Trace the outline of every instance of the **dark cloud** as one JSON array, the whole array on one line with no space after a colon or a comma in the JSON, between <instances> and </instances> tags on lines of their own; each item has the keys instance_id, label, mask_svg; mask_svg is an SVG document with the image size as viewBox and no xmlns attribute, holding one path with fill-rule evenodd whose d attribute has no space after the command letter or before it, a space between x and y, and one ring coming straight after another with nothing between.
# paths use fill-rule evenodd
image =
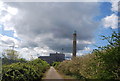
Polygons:
<instances>
[{"instance_id":1,"label":"dark cloud","mask_svg":"<svg viewBox=\"0 0 120 81\"><path fill-rule=\"evenodd\" d=\"M20 36L22 40L29 41L29 43L25 43L29 46L32 47L38 47L36 46L42 47L40 46L44 45L48 46L51 49L57 51L61 51L62 48L66 49L63 51L67 52L71 52L72 44L72 34L76 29L77 33L77 37L78 41L82 40L87 41L92 41L93 37L93 33L96 29L97 28L99 23L94 21L94 17L98 15L99 11L99 4L94 2L78 3L72 2L62 3L64 2L58 3L36 3L29 3L25 2L27 3L6 3L11 6L18 8L19 12L12 20L12 21L10 22L15 24L15 28L18 34L18 36ZM82 49L89 44L78 44L78 49Z\"/></svg>"}]
</instances>

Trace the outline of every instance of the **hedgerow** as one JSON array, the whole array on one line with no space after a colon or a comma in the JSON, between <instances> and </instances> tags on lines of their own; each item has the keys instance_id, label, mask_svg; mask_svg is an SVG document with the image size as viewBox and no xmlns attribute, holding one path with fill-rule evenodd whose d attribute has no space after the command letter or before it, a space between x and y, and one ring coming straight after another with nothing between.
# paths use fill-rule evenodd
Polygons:
<instances>
[{"instance_id":1,"label":"hedgerow","mask_svg":"<svg viewBox=\"0 0 120 81\"><path fill-rule=\"evenodd\" d=\"M113 32L113 34L112 35L108 37L102 36L104 41L105 40L106 40L110 43L106 46L104 46L97 48L99 49L92 50L94 51L90 54L85 55L80 57L73 58L73 59L69 61L65 61L61 63L58 65L57 69L67 75L70 75L75 76L80 79L113 79L120 80L120 50L119 52L120 46L120 33Z\"/></svg>"},{"instance_id":2,"label":"hedgerow","mask_svg":"<svg viewBox=\"0 0 120 81\"><path fill-rule=\"evenodd\" d=\"M2 80L3 81L36 81L40 80L43 75L44 72L49 68L49 64L46 62L41 60L41 59L37 59L26 63L22 63L18 62L20 63L15 63L8 65L3 65L3 70L2 75L3 73Z\"/></svg>"}]
</instances>

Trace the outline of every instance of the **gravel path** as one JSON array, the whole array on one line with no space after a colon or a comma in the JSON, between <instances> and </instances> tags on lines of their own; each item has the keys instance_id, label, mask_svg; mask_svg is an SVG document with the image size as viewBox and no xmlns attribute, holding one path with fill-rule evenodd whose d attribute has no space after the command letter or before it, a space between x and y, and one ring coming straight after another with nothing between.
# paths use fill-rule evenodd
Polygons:
<instances>
[{"instance_id":1,"label":"gravel path","mask_svg":"<svg viewBox=\"0 0 120 81\"><path fill-rule=\"evenodd\" d=\"M44 79L63 79L60 75L54 68L54 66L53 68L52 65L46 74L46 78Z\"/></svg>"}]
</instances>

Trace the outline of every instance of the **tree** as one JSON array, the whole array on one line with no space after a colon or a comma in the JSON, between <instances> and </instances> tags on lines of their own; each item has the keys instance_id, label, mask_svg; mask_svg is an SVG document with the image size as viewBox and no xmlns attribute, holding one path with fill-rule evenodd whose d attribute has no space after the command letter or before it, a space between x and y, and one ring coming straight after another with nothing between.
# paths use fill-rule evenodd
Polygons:
<instances>
[{"instance_id":1,"label":"tree","mask_svg":"<svg viewBox=\"0 0 120 81\"><path fill-rule=\"evenodd\" d=\"M15 60L18 59L18 52L14 50L8 49L6 50L4 50L4 54L3 57L9 59Z\"/></svg>"},{"instance_id":2,"label":"tree","mask_svg":"<svg viewBox=\"0 0 120 81\"><path fill-rule=\"evenodd\" d=\"M110 78L120 79L120 50L119 52L120 46L120 33L117 33L114 31L111 36L107 36L106 38L106 36L102 36L103 38L103 40L107 40L109 44L106 46L99 47L99 49L94 50L94 54L95 53L97 57L97 61L99 61L100 65L98 69L100 68L104 68L103 67L105 68L100 71L100 73L102 73L97 76L103 78L112 79Z\"/></svg>"}]
</instances>

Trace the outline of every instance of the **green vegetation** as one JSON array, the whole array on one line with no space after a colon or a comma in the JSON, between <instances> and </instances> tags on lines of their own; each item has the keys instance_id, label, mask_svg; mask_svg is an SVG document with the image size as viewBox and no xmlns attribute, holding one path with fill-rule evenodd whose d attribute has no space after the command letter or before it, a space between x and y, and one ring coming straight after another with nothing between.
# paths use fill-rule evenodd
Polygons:
<instances>
[{"instance_id":1,"label":"green vegetation","mask_svg":"<svg viewBox=\"0 0 120 81\"><path fill-rule=\"evenodd\" d=\"M4 50L4 52L3 57L9 59L15 60L19 58L18 57L19 53L17 51L10 49L6 49L8 50Z\"/></svg>"},{"instance_id":2,"label":"green vegetation","mask_svg":"<svg viewBox=\"0 0 120 81\"><path fill-rule=\"evenodd\" d=\"M22 58L20 58L18 57L19 53L17 51L9 49L5 50L4 51L4 52L2 60L2 65L3 63L2 70L2 81L36 81L40 80L43 75L44 72L49 68L49 64L46 62L40 59L36 59L31 61L28 61Z\"/></svg>"},{"instance_id":3,"label":"green vegetation","mask_svg":"<svg viewBox=\"0 0 120 81\"><path fill-rule=\"evenodd\" d=\"M62 62L53 62L52 65L53 67L57 68L57 66Z\"/></svg>"},{"instance_id":4,"label":"green vegetation","mask_svg":"<svg viewBox=\"0 0 120 81\"><path fill-rule=\"evenodd\" d=\"M19 53L17 51L9 49L2 51L5 53L1 55L3 56L2 59L2 65L6 65L14 63L22 62L23 63L27 62L24 58L20 58L18 57Z\"/></svg>"},{"instance_id":5,"label":"green vegetation","mask_svg":"<svg viewBox=\"0 0 120 81\"><path fill-rule=\"evenodd\" d=\"M28 62L24 59L23 58L14 60L13 59L3 58L2 59L2 64L5 65L9 65L9 64L21 62L21 63L25 63Z\"/></svg>"},{"instance_id":6,"label":"green vegetation","mask_svg":"<svg viewBox=\"0 0 120 81\"><path fill-rule=\"evenodd\" d=\"M35 59L37 60L30 61L26 63L19 63L21 62L17 63L13 63L9 65L3 65L3 69L1 70L3 70L3 74L2 81L36 81L40 80L43 75L44 72L49 68L49 64L46 62L40 59Z\"/></svg>"},{"instance_id":7,"label":"green vegetation","mask_svg":"<svg viewBox=\"0 0 120 81\"><path fill-rule=\"evenodd\" d=\"M1 81L2 77L2 60L0 56L0 81Z\"/></svg>"},{"instance_id":8,"label":"green vegetation","mask_svg":"<svg viewBox=\"0 0 120 81\"><path fill-rule=\"evenodd\" d=\"M73 58L73 59L69 61L65 61L61 63L57 66L57 69L67 75L75 76L76 78L81 79L113 79L120 80L120 50L119 52L120 46L120 33L113 32L113 34L111 36L107 37L106 36L102 36L104 41L105 40L106 40L110 43L106 46L100 47L98 49L92 50L94 51L90 54L85 55L80 57Z\"/></svg>"}]
</instances>

